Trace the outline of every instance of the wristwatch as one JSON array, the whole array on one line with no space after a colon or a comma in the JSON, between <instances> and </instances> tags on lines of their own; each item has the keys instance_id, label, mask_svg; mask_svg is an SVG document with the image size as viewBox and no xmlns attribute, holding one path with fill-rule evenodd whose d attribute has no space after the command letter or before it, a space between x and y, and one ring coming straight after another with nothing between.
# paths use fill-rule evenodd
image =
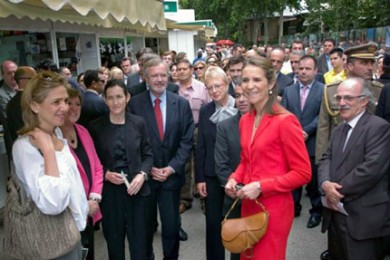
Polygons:
<instances>
[{"instance_id":1,"label":"wristwatch","mask_svg":"<svg viewBox=\"0 0 390 260\"><path fill-rule=\"evenodd\" d=\"M142 171L140 171L140 173L144 178L145 181L148 181L148 177L147 173L146 173Z\"/></svg>"}]
</instances>

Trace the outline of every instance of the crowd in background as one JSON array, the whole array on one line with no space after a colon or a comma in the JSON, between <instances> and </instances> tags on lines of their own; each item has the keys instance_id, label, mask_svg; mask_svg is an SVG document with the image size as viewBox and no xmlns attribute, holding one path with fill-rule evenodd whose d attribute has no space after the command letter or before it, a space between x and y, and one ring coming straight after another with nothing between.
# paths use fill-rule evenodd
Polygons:
<instances>
[{"instance_id":1,"label":"crowd in background","mask_svg":"<svg viewBox=\"0 0 390 260\"><path fill-rule=\"evenodd\" d=\"M225 259L225 252L221 242L221 220L236 197L242 198L242 204L232 216L248 216L261 210L254 201L258 199L271 214L267 234L251 251L252 259L285 259L288 237L294 217L300 217L302 189L305 185L311 204L307 228L314 228L323 221L323 231L329 231L329 250L321 254L321 259L381 259L389 245L382 238L390 235L389 175L388 166L390 152L385 139L388 133L382 132L382 138L373 144L362 141L360 160L344 171L361 171L347 184L361 186L360 190L349 190L337 185L343 181L328 173L337 146L332 150L333 138L331 132L355 117L359 119L366 109L390 122L388 88L386 84L390 78L390 55L373 43L337 43L332 39L325 39L319 48L305 45L298 39L289 46L255 46L206 44L205 48L198 49L194 61L189 61L185 52L163 51L158 55L149 48L138 49L135 62L125 56L117 66L84 71L74 78L67 67L59 67L49 60L42 61L36 68L18 65L8 59L1 64L0 114L8 156L15 165L19 178L39 209L48 214L56 214L69 206L82 234L82 246L89 248L88 259L94 259L93 231L101 225L107 244L109 259L124 259L124 243L127 236L131 259L153 259L153 233L161 225L164 259L179 259L180 241L187 241L186 227L181 225L181 214L192 207L193 197L200 197L206 220L206 257L211 260ZM379 225L380 232L351 232L351 227L365 225L357 208L365 207L382 218L372 220L373 230ZM59 184L64 191L55 206L50 204ZM370 120L383 129L388 129L388 124L375 118ZM339 203L344 203L349 216L340 215ZM29 176L33 160L37 173ZM231 259L244 259L244 255L232 254ZM368 159L376 168L364 164ZM370 153L372 144L379 149ZM238 184L244 184L243 189L237 190ZM43 190L41 182L50 189ZM373 207L370 199L378 201ZM73 179L68 184L69 173Z\"/></svg>"}]
</instances>

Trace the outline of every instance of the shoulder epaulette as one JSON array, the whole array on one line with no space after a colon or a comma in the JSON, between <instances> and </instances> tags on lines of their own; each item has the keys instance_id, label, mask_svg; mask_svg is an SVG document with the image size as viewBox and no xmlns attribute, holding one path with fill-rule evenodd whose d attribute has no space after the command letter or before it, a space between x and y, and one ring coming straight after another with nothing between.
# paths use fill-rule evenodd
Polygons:
<instances>
[{"instance_id":1,"label":"shoulder epaulette","mask_svg":"<svg viewBox=\"0 0 390 260\"><path fill-rule=\"evenodd\" d=\"M327 109L329 115L333 117L337 116L339 113L339 111L333 111L330 106L327 94L327 89L332 87L336 87L343 81L336 81L329 84L325 85L324 90L324 99L325 105Z\"/></svg>"},{"instance_id":2,"label":"shoulder epaulette","mask_svg":"<svg viewBox=\"0 0 390 260\"><path fill-rule=\"evenodd\" d=\"M376 87L383 88L384 86L384 84L378 81L374 80L372 82L371 80L371 85Z\"/></svg>"}]
</instances>

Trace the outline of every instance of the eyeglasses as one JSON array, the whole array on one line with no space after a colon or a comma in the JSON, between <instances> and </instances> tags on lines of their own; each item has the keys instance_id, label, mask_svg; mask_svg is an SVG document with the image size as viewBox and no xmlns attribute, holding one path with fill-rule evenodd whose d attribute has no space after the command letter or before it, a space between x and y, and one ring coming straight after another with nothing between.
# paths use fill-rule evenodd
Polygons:
<instances>
[{"instance_id":1,"label":"eyeglasses","mask_svg":"<svg viewBox=\"0 0 390 260\"><path fill-rule=\"evenodd\" d=\"M194 69L195 71L199 70L203 70L204 69L203 65L202 67L195 67Z\"/></svg>"},{"instance_id":2,"label":"eyeglasses","mask_svg":"<svg viewBox=\"0 0 390 260\"><path fill-rule=\"evenodd\" d=\"M219 90L222 86L223 85L216 85L212 86L206 86L206 89L209 91L215 90Z\"/></svg>"},{"instance_id":3,"label":"eyeglasses","mask_svg":"<svg viewBox=\"0 0 390 260\"><path fill-rule=\"evenodd\" d=\"M348 102L350 102L357 98L367 97L364 95L360 95L356 96L346 95L342 96L340 95L336 95L335 94L334 99L337 102L341 102L342 99Z\"/></svg>"}]
</instances>

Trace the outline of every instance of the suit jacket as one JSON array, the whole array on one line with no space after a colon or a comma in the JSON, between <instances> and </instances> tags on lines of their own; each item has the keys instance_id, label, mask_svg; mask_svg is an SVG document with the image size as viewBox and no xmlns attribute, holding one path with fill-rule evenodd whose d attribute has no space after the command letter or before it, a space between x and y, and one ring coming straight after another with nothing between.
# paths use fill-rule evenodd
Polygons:
<instances>
[{"instance_id":1,"label":"suit jacket","mask_svg":"<svg viewBox=\"0 0 390 260\"><path fill-rule=\"evenodd\" d=\"M229 94L234 97L235 96L234 87L232 81L230 81L229 86Z\"/></svg>"},{"instance_id":2,"label":"suit jacket","mask_svg":"<svg viewBox=\"0 0 390 260\"><path fill-rule=\"evenodd\" d=\"M237 114L217 124L217 131L216 138L214 155L215 161L215 172L222 186L226 184L227 180L237 167L240 161L240 153L241 149L240 147L239 122L241 117L241 113L237 113ZM228 211L233 201L229 196L225 195L224 201L223 212L223 216ZM240 205L238 205L233 209L235 210L234 215L238 217L240 216ZM229 215L232 217L233 212Z\"/></svg>"},{"instance_id":3,"label":"suit jacket","mask_svg":"<svg viewBox=\"0 0 390 260\"><path fill-rule=\"evenodd\" d=\"M195 182L198 183L205 182L204 176L215 177L215 162L214 153L216 138L216 124L212 123L209 119L214 113L216 110L215 102L211 102L201 107L199 116L198 131L198 138L195 150Z\"/></svg>"},{"instance_id":4,"label":"suit jacket","mask_svg":"<svg viewBox=\"0 0 390 260\"><path fill-rule=\"evenodd\" d=\"M321 73L317 73L315 76L315 80L323 84L325 84L325 82L324 75ZM287 76L291 77L294 81L295 73L293 72L289 73L288 72Z\"/></svg>"},{"instance_id":5,"label":"suit jacket","mask_svg":"<svg viewBox=\"0 0 390 260\"><path fill-rule=\"evenodd\" d=\"M127 177L130 183L133 177L141 171L149 174L153 164L153 157L150 143L146 128L145 121L139 117L126 112L125 125L126 136L124 142L126 142L126 150L128 170L129 173ZM109 170L114 170L115 156L113 150L113 145L117 138L108 130L111 125L108 112L106 115L97 119L90 123L90 133L94 141L97 153L103 166L104 175ZM146 181L139 192L140 196L147 196L150 192L147 182ZM113 186L117 186L107 181L103 185Z\"/></svg>"},{"instance_id":6,"label":"suit jacket","mask_svg":"<svg viewBox=\"0 0 390 260\"><path fill-rule=\"evenodd\" d=\"M12 155L12 146L15 141L18 137L17 131L19 131L24 125L21 108L21 98L23 93L22 91L18 91L14 97L8 102L6 109L6 118L7 124L4 124L4 134L8 156L11 157Z\"/></svg>"},{"instance_id":7,"label":"suit jacket","mask_svg":"<svg viewBox=\"0 0 390 260\"><path fill-rule=\"evenodd\" d=\"M288 112L284 112L274 115L265 114L262 119L254 135L252 134L256 113L257 112L253 111L242 116L239 125L241 148L241 158L239 166L231 176L239 183L247 184L254 181L259 181L261 186L261 194L258 198L268 211L273 220L269 222L268 230L273 232L274 236L265 236L262 238L273 242L256 243L253 249L253 259L280 259L280 254L276 253L279 249L271 245L278 245L280 250L280 241L287 240L287 235L292 226L294 211L294 204L291 191L309 182L311 178L310 164L302 134L302 129L298 121L295 116ZM243 217L257 213L262 209L252 200L244 199L242 202L242 208L241 213Z\"/></svg>"},{"instance_id":8,"label":"suit jacket","mask_svg":"<svg viewBox=\"0 0 390 260\"><path fill-rule=\"evenodd\" d=\"M147 88L146 83L144 80L143 82L133 86L129 89L129 93L131 94L131 97L133 97L137 95L146 91L147 91ZM172 92L176 94L178 94L179 88L179 86L173 83L169 82L168 83L167 90Z\"/></svg>"},{"instance_id":9,"label":"suit jacket","mask_svg":"<svg viewBox=\"0 0 390 260\"><path fill-rule=\"evenodd\" d=\"M130 92L130 89L134 86L140 84L140 75L139 71L134 73L133 73L128 76L127 79L127 85L126 83L128 91Z\"/></svg>"},{"instance_id":10,"label":"suit jacket","mask_svg":"<svg viewBox=\"0 0 390 260\"><path fill-rule=\"evenodd\" d=\"M283 96L283 92L286 87L290 85L294 84L294 82L292 78L280 72L277 77L276 79L276 83L278 88L278 94L279 96Z\"/></svg>"},{"instance_id":11,"label":"suit jacket","mask_svg":"<svg viewBox=\"0 0 390 260\"><path fill-rule=\"evenodd\" d=\"M323 54L319 56L317 60L317 64L318 72L324 74L330 70L330 68L328 66L326 58L326 54Z\"/></svg>"},{"instance_id":12,"label":"suit jacket","mask_svg":"<svg viewBox=\"0 0 390 260\"><path fill-rule=\"evenodd\" d=\"M305 143L309 156L315 156L316 134L317 132L318 118L320 110L323 93L324 85L316 81L314 81L311 88L306 100L303 110L301 110L300 93L300 87L299 82L285 89L283 97L281 103L285 108L295 115L296 115L304 131L308 134L308 138Z\"/></svg>"},{"instance_id":13,"label":"suit jacket","mask_svg":"<svg viewBox=\"0 0 390 260\"><path fill-rule=\"evenodd\" d=\"M376 110L375 114L380 117L390 122L390 84L386 84L383 88L383 89L380 95L376 109Z\"/></svg>"},{"instance_id":14,"label":"suit jacket","mask_svg":"<svg viewBox=\"0 0 390 260\"><path fill-rule=\"evenodd\" d=\"M390 162L390 124L384 120L365 111L357 123L351 134L343 152L342 151L344 144L340 141L342 137L343 124L336 127L333 132L326 152L320 162L318 174L319 174L319 187L325 181L329 181L338 183L343 187L338 191L345 196L342 200L345 209L349 215L346 219L346 225L347 231L351 237L358 240L367 239L384 236L390 234L390 203L387 179L389 177L386 173ZM333 211L324 207L322 231L328 229L331 222Z\"/></svg>"},{"instance_id":15,"label":"suit jacket","mask_svg":"<svg viewBox=\"0 0 390 260\"><path fill-rule=\"evenodd\" d=\"M166 181L162 183L150 179L151 188L155 188L162 184L162 189L171 190L179 190L185 183L185 177L184 170L185 164L190 154L192 148L193 142L194 123L191 110L188 101L182 97L174 94L168 91L166 93L167 106L166 107L166 115L165 130L163 140L161 141L155 117L154 110L149 91L146 91L131 99L129 105L130 111L134 114L144 118L146 122L147 129L151 142L153 154L154 167L161 168L169 166L173 168L175 173L169 177Z\"/></svg>"},{"instance_id":16,"label":"suit jacket","mask_svg":"<svg viewBox=\"0 0 390 260\"><path fill-rule=\"evenodd\" d=\"M84 127L88 127L90 122L96 119L105 115L109 111L104 101L100 96L95 93L90 91L86 91L83 96L83 102L80 117L78 121L78 123L84 126Z\"/></svg>"},{"instance_id":17,"label":"suit jacket","mask_svg":"<svg viewBox=\"0 0 390 260\"><path fill-rule=\"evenodd\" d=\"M70 150L76 161L77 165L83 184L85 192L87 199L91 198L97 198L101 199L102 190L103 184L103 168L101 164L98 156L92 139L89 133L86 128L76 123L74 126L82 146L83 146L89 161L91 174L92 178L92 185L90 186L87 175L85 171L84 167L72 148ZM102 216L100 210L93 218L93 223L94 223L101 219Z\"/></svg>"},{"instance_id":18,"label":"suit jacket","mask_svg":"<svg viewBox=\"0 0 390 260\"><path fill-rule=\"evenodd\" d=\"M237 167L240 161L240 138L238 126L242 114L238 113L237 114L217 124L217 128L216 137L214 157L215 159L215 172L221 184L221 185L225 185L230 175Z\"/></svg>"}]
</instances>

